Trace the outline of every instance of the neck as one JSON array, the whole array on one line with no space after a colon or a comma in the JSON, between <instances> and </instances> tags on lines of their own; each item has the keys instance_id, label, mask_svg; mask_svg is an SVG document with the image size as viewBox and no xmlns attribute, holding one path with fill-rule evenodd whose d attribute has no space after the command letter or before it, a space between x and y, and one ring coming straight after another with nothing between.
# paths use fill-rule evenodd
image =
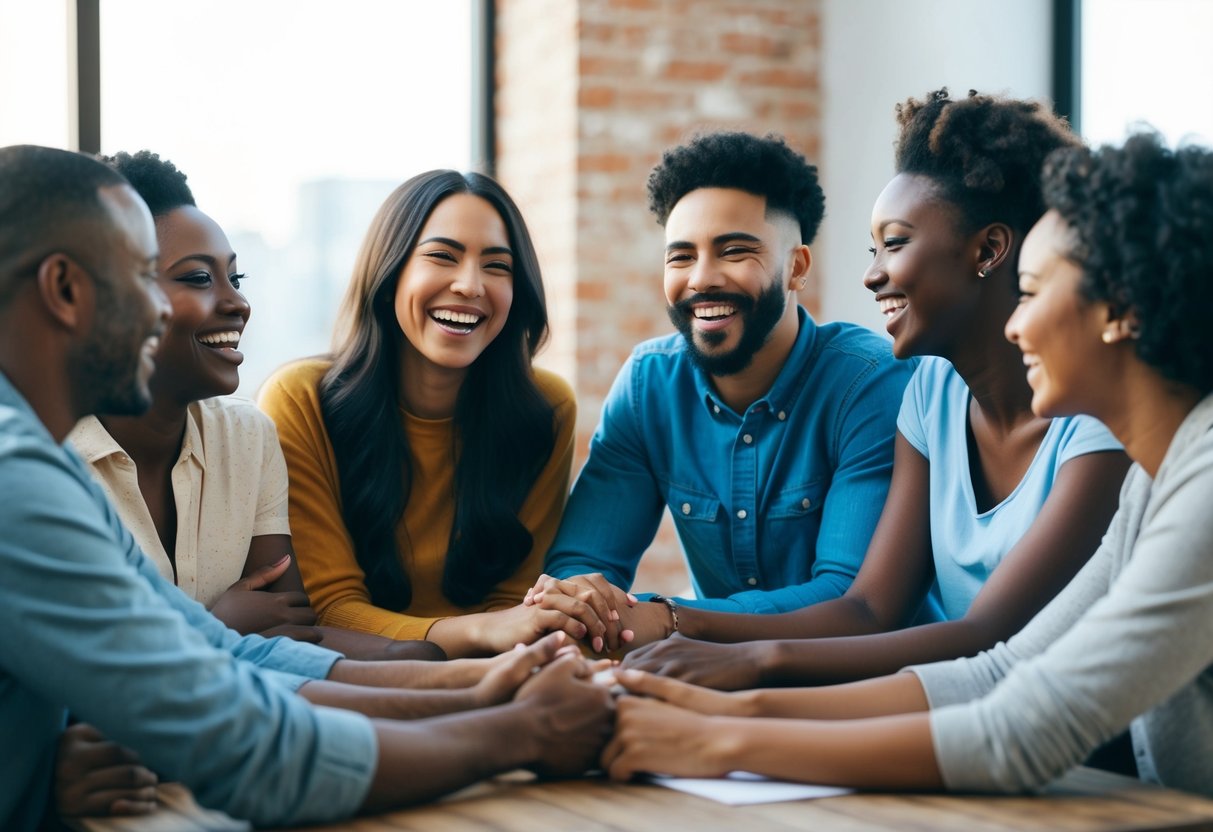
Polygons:
<instances>
[{"instance_id":1,"label":"neck","mask_svg":"<svg viewBox=\"0 0 1213 832\"><path fill-rule=\"evenodd\" d=\"M1089 408L1093 416L1101 420L1123 445L1128 456L1142 467L1152 478L1156 476L1178 428L1202 397L1195 389L1169 381L1137 361L1132 361L1120 377L1122 381L1108 390L1097 406Z\"/></svg>"},{"instance_id":2,"label":"neck","mask_svg":"<svg viewBox=\"0 0 1213 832\"><path fill-rule=\"evenodd\" d=\"M73 390L68 368L67 345L59 339L49 337L28 324L36 314L14 302L9 314L0 319L0 370L30 406L56 443L62 443L77 421L87 413L87 405L79 401Z\"/></svg>"},{"instance_id":3,"label":"neck","mask_svg":"<svg viewBox=\"0 0 1213 832\"><path fill-rule=\"evenodd\" d=\"M137 468L142 469L174 464L180 452L186 423L187 406L177 403L154 398L151 406L147 412L137 417L111 416L99 416L100 421L113 438L133 460Z\"/></svg>"},{"instance_id":4,"label":"neck","mask_svg":"<svg viewBox=\"0 0 1213 832\"><path fill-rule=\"evenodd\" d=\"M447 368L437 366L420 355L406 343L401 362L400 399L406 410L416 416L426 419L444 419L454 415L459 392L468 372L467 368Z\"/></svg>"},{"instance_id":5,"label":"neck","mask_svg":"<svg viewBox=\"0 0 1213 832\"><path fill-rule=\"evenodd\" d=\"M727 376L711 376L712 385L722 400L737 413L742 413L755 401L767 394L783 367L796 341L799 330L798 308L794 297L789 297L787 310L775 328L766 344L755 353L750 365L740 372Z\"/></svg>"},{"instance_id":6,"label":"neck","mask_svg":"<svg viewBox=\"0 0 1213 832\"><path fill-rule=\"evenodd\" d=\"M968 387L975 403L990 426L1009 432L1036 418L1031 409L1033 393L1026 379L1026 372L1020 350L1004 338L1000 329L996 331L997 338L985 338L969 343L947 356Z\"/></svg>"}]
</instances>

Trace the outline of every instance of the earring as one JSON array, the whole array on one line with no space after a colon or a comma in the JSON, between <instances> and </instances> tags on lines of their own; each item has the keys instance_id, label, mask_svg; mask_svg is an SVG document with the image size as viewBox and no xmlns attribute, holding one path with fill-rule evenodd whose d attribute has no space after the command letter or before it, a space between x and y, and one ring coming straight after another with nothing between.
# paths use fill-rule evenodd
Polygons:
<instances>
[{"instance_id":1,"label":"earring","mask_svg":"<svg viewBox=\"0 0 1213 832\"><path fill-rule=\"evenodd\" d=\"M989 270L984 268L978 271L978 276L983 279L989 277Z\"/></svg>"},{"instance_id":2,"label":"earring","mask_svg":"<svg viewBox=\"0 0 1213 832\"><path fill-rule=\"evenodd\" d=\"M1112 344L1116 340L1116 336L1114 332L1110 330L1105 330L1101 336L1103 343L1108 344Z\"/></svg>"}]
</instances>

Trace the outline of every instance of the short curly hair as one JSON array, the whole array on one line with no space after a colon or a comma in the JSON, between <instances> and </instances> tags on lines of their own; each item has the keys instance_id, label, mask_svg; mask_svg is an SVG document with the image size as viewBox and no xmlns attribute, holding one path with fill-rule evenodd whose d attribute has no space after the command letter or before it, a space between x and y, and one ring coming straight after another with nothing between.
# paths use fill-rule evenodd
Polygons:
<instances>
[{"instance_id":1,"label":"short curly hair","mask_svg":"<svg viewBox=\"0 0 1213 832\"><path fill-rule=\"evenodd\" d=\"M1192 145L1171 152L1156 133L1137 133L1121 147L1077 148L1056 152L1047 162L1044 177L1046 207L1056 210L1072 232L1067 255L1082 268L1081 290L1088 299L1109 302L1119 313L1132 313L1137 323L1136 355L1167 378L1195 388L1202 394L1213 391L1213 340L1203 304L1192 301L1213 284L1213 151Z\"/></svg>"},{"instance_id":2,"label":"short curly hair","mask_svg":"<svg viewBox=\"0 0 1213 832\"><path fill-rule=\"evenodd\" d=\"M133 154L121 151L113 156L98 156L98 158L125 177L147 205L153 217L159 217L181 206L197 206L193 194L187 183L187 177L170 161L161 159L159 155L146 149Z\"/></svg>"},{"instance_id":3,"label":"short curly hair","mask_svg":"<svg viewBox=\"0 0 1213 832\"><path fill-rule=\"evenodd\" d=\"M984 94L971 90L966 98L954 101L944 87L919 100L911 98L895 107L900 131L896 146L896 172L926 176L938 186L940 196L957 207L966 233L994 222L1004 222L1025 233L1045 211L1040 181L1044 160L1056 149L1081 144L1066 121L1038 102Z\"/></svg>"},{"instance_id":4,"label":"short curly hair","mask_svg":"<svg viewBox=\"0 0 1213 832\"><path fill-rule=\"evenodd\" d=\"M741 132L715 132L697 136L688 143L665 151L661 161L651 172L648 181L649 207L663 227L673 208L687 193L700 188L729 188L741 190L765 198L767 210L785 214L798 222L803 244L812 243L824 214L824 195L818 181L817 168L786 144L783 138L774 134L761 137Z\"/></svg>"}]
</instances>

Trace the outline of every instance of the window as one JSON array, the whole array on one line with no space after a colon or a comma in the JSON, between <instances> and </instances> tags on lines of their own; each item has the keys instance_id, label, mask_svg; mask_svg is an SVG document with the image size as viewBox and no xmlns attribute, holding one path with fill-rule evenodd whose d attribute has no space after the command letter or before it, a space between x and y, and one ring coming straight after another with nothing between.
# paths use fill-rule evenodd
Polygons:
<instances>
[{"instance_id":1,"label":"window","mask_svg":"<svg viewBox=\"0 0 1213 832\"><path fill-rule=\"evenodd\" d=\"M240 348L245 355L240 393L250 396L273 369L292 358L327 351L333 322L361 239L375 210L390 190L415 173L436 167L467 169L471 162L472 2L423 3L416 0L355 0L337 5L328 0L209 0L205 3L166 3L161 0L100 0L101 149L105 153L149 149L174 162L188 177L199 206L224 228L249 279L243 288L254 310Z\"/></svg>"},{"instance_id":2,"label":"window","mask_svg":"<svg viewBox=\"0 0 1213 832\"><path fill-rule=\"evenodd\" d=\"M1093 144L1121 142L1133 124L1144 121L1161 132L1171 147L1184 140L1213 145L1213 52L1207 47L1213 35L1213 4L1205 0L1087 0L1081 5L1080 114L1079 123L1084 137Z\"/></svg>"}]
</instances>

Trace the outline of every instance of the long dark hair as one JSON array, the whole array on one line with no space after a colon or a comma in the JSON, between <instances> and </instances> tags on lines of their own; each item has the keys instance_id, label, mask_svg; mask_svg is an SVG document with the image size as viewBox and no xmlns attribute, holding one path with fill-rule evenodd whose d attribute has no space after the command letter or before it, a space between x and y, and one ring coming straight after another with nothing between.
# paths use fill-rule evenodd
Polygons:
<instances>
[{"instance_id":1,"label":"long dark hair","mask_svg":"<svg viewBox=\"0 0 1213 832\"><path fill-rule=\"evenodd\" d=\"M483 198L495 208L506 226L513 255L513 299L504 328L472 364L458 395L454 417L455 433L454 518L444 570L442 592L456 606L476 604L523 563L533 545L532 535L516 516L555 444L554 411L535 384L530 360L547 336L547 311L538 263L526 225L513 201L495 180L480 174L437 169L414 177L397 188L380 207L364 239L343 304L334 343L334 360L319 386L324 421L336 456L345 523L374 605L398 611L411 604L412 588L401 562L395 535L412 487L408 444L398 409L403 336L393 307L399 277L434 206L451 195L465 193Z\"/></svg>"}]
</instances>

